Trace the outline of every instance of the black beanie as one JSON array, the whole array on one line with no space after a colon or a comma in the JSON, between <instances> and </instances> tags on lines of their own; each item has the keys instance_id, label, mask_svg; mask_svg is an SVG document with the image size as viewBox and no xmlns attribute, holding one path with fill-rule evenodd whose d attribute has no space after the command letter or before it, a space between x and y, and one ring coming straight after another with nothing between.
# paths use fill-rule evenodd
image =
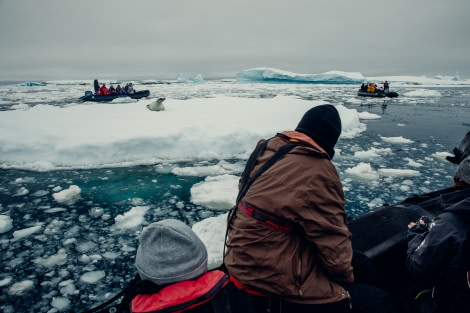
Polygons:
<instances>
[{"instance_id":1,"label":"black beanie","mask_svg":"<svg viewBox=\"0 0 470 313\"><path fill-rule=\"evenodd\" d=\"M341 133L342 127L340 117L336 108L332 105L321 105L312 108L305 113L295 130L304 133L310 137L326 151L331 159L334 157L334 147Z\"/></svg>"}]
</instances>

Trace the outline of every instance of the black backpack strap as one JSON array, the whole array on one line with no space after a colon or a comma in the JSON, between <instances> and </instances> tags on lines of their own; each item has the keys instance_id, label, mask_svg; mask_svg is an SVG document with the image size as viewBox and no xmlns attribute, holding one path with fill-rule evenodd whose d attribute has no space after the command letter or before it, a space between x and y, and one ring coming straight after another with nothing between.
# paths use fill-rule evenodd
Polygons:
<instances>
[{"instance_id":1,"label":"black backpack strap","mask_svg":"<svg viewBox=\"0 0 470 313\"><path fill-rule=\"evenodd\" d=\"M238 208L238 204L244 196L250 187L256 179L275 163L282 158L299 143L290 143L283 146L277 151L275 153L250 179L247 178L252 170L257 159L262 152L266 147L269 140L267 140L261 144L254 150L249 159L242 175L242 183L237 199L236 204L230 210L228 214L228 218L223 251L223 256L225 256L225 251L226 243L228 235L228 231Z\"/></svg>"},{"instance_id":2,"label":"black backpack strap","mask_svg":"<svg viewBox=\"0 0 470 313\"><path fill-rule=\"evenodd\" d=\"M138 294L151 294L159 292L165 285L158 285L152 282L145 280L141 280L139 274L136 275L128 284L123 290L105 302L82 313L107 313L111 312L122 313L130 313L130 304L134 297ZM121 298L122 298L118 303L117 300ZM116 303L113 305L111 304Z\"/></svg>"},{"instance_id":3,"label":"black backpack strap","mask_svg":"<svg viewBox=\"0 0 470 313\"><path fill-rule=\"evenodd\" d=\"M255 307L254 305L252 296L242 289L238 289L231 281L226 287L221 290L211 301L212 307L214 313L256 313Z\"/></svg>"},{"instance_id":4,"label":"black backpack strap","mask_svg":"<svg viewBox=\"0 0 470 313\"><path fill-rule=\"evenodd\" d=\"M97 306L83 312L84 313L102 313L109 312L113 311L119 313L123 313L130 312L129 307L130 302L136 294L135 292L136 286L141 280L139 275L137 274L129 283L127 287L110 299L103 303ZM112 304L117 301L120 297L123 297L121 301L113 306L109 307Z\"/></svg>"},{"instance_id":5,"label":"black backpack strap","mask_svg":"<svg viewBox=\"0 0 470 313\"><path fill-rule=\"evenodd\" d=\"M275 163L282 158L294 148L298 144L290 143L283 146L257 171L249 180L245 178L249 176L249 174L254 166L255 161L251 166L250 171L244 175L244 179L242 181L242 186L239 193L237 197L237 203L243 198L246 193L251 185L253 184L256 179ZM245 171L248 170L246 166ZM258 155L259 156L260 152Z\"/></svg>"},{"instance_id":6,"label":"black backpack strap","mask_svg":"<svg viewBox=\"0 0 470 313\"><path fill-rule=\"evenodd\" d=\"M265 149L270 139L268 139L263 142L257 146L253 152L251 154L247 162L243 172L241 176L241 186L247 185L246 184L249 178L249 176L258 158ZM238 203L240 199L240 191L237 197L236 203Z\"/></svg>"}]
</instances>

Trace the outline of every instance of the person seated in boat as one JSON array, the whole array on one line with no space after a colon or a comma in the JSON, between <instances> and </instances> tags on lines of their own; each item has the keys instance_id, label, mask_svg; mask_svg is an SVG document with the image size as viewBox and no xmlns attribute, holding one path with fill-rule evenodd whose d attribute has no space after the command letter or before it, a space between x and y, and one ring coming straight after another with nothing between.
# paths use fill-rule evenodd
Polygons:
<instances>
[{"instance_id":1,"label":"person seated in boat","mask_svg":"<svg viewBox=\"0 0 470 313\"><path fill-rule=\"evenodd\" d=\"M126 89L125 87L126 93L135 93L135 90L133 89L133 85L132 83L128 83L127 85L126 83Z\"/></svg>"},{"instance_id":2,"label":"person seated in boat","mask_svg":"<svg viewBox=\"0 0 470 313\"><path fill-rule=\"evenodd\" d=\"M94 82L94 90L96 96L100 90L100 88L99 83L97 79L95 79Z\"/></svg>"},{"instance_id":3,"label":"person seated in boat","mask_svg":"<svg viewBox=\"0 0 470 313\"><path fill-rule=\"evenodd\" d=\"M151 224L144 228L139 237L139 244L136 255L135 263L140 281L136 282L136 295L132 298L130 307L132 312L142 313L147 312L212 312L255 313L250 295L239 289L230 281L230 277L222 269L208 270L208 253L205 245L189 226L177 219L165 219Z\"/></svg>"},{"instance_id":4,"label":"person seated in boat","mask_svg":"<svg viewBox=\"0 0 470 313\"><path fill-rule=\"evenodd\" d=\"M393 312L393 304L389 295L380 289L365 283L361 283L361 275L356 276L360 267L355 265L356 256L353 252L350 232L346 223L347 218L344 208L344 195L340 178L332 161L335 146L342 130L341 119L337 110L333 105L321 105L312 108L305 113L295 130L282 132L267 140L260 140L249 159L240 180L237 203L228 214L226 248L224 256L224 263L233 279L254 295L254 300L259 312L305 312L349 312L380 313ZM258 176L260 170L272 165ZM249 177L257 177L254 181Z\"/></svg>"},{"instance_id":5,"label":"person seated in boat","mask_svg":"<svg viewBox=\"0 0 470 313\"><path fill-rule=\"evenodd\" d=\"M360 88L360 91L366 92L367 90L367 83L365 82L363 82Z\"/></svg>"},{"instance_id":6,"label":"person seated in boat","mask_svg":"<svg viewBox=\"0 0 470 313\"><path fill-rule=\"evenodd\" d=\"M106 85L104 82L100 88L100 95L107 95L108 93L108 88L107 90Z\"/></svg>"},{"instance_id":7,"label":"person seated in boat","mask_svg":"<svg viewBox=\"0 0 470 313\"><path fill-rule=\"evenodd\" d=\"M367 88L367 92L372 93L374 93L377 87L378 86L374 83L370 83Z\"/></svg>"},{"instance_id":8,"label":"person seated in boat","mask_svg":"<svg viewBox=\"0 0 470 313\"><path fill-rule=\"evenodd\" d=\"M113 94L111 95L116 94L116 91L113 85L111 85L108 91L108 94Z\"/></svg>"},{"instance_id":9,"label":"person seated in boat","mask_svg":"<svg viewBox=\"0 0 470 313\"><path fill-rule=\"evenodd\" d=\"M408 233L407 265L412 281L416 284L415 293L409 296L415 299L411 303L413 312L431 312L461 313L470 311L470 157L466 157L458 166L454 179L454 187L455 191L448 194L441 195L441 204L443 212L432 221L426 217L422 217L419 221L410 223Z\"/></svg>"},{"instance_id":10,"label":"person seated in boat","mask_svg":"<svg viewBox=\"0 0 470 313\"><path fill-rule=\"evenodd\" d=\"M123 94L124 92L121 86L119 85L121 84L118 84L115 91L116 91L116 94Z\"/></svg>"}]
</instances>

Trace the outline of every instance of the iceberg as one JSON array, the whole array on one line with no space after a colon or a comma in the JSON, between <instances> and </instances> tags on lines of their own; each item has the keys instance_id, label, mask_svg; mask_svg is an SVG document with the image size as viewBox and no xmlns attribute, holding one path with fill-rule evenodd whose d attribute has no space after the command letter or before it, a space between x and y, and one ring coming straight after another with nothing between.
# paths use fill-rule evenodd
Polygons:
<instances>
[{"instance_id":1,"label":"iceberg","mask_svg":"<svg viewBox=\"0 0 470 313\"><path fill-rule=\"evenodd\" d=\"M237 82L258 82L281 83L300 83L323 84L359 84L366 80L362 74L357 72L330 71L319 74L299 74L272 68L254 68L241 71L237 73Z\"/></svg>"}]
</instances>

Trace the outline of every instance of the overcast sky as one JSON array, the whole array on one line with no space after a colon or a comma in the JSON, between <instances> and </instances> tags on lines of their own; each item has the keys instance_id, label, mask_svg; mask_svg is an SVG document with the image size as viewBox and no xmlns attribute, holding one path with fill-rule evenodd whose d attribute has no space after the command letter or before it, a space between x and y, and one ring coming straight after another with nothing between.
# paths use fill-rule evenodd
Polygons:
<instances>
[{"instance_id":1,"label":"overcast sky","mask_svg":"<svg viewBox=\"0 0 470 313\"><path fill-rule=\"evenodd\" d=\"M193 75L202 74L203 78L234 77L238 71L255 67L270 67L303 74L315 74L333 70L361 73L365 76L386 75L454 75L457 70L462 78L470 78L470 0L404 0L382 1L346 0L291 0L287 1L273 0L112 0L0 0L0 80L36 80L114 78L119 79L175 79L178 72Z\"/></svg>"}]
</instances>

